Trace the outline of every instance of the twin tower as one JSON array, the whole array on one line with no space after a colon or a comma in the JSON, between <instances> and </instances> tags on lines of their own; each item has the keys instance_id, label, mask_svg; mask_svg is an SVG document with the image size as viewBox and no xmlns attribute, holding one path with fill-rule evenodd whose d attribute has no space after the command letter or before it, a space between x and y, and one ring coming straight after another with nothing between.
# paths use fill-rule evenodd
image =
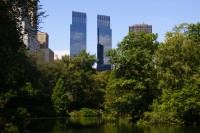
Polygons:
<instances>
[{"instance_id":1,"label":"twin tower","mask_svg":"<svg viewBox=\"0 0 200 133\"><path fill-rule=\"evenodd\" d=\"M105 56L107 51L112 49L112 31L110 28L110 18L109 16L101 15L97 15L97 60L98 58L97 69L99 71L110 70L111 68L111 64L108 62L109 58ZM87 23L87 18L86 13L72 11L72 23L70 26L70 56L74 56L78 55L81 51L87 48L87 29L86 31Z\"/></svg>"}]
</instances>

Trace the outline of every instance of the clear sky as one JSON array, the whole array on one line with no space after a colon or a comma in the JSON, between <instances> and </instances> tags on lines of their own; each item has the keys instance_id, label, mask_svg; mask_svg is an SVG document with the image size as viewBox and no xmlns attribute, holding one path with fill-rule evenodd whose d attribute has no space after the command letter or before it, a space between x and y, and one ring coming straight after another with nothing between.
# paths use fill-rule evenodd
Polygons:
<instances>
[{"instance_id":1,"label":"clear sky","mask_svg":"<svg viewBox=\"0 0 200 133\"><path fill-rule=\"evenodd\" d=\"M41 31L49 33L49 46L55 53L59 54L69 53L70 45L70 25L72 22L72 11L86 12L87 16L87 51L91 54L97 54L97 15L105 15L110 16L111 20L112 38L112 44L113 48L116 48L118 43L128 34L128 27L137 24L145 23L146 24L152 25L153 33L158 33L158 41L163 41L166 32L171 31L174 26L184 22L189 23L195 23L200 22L200 0L40 0L40 3L43 7L43 11L46 11L46 15L50 15L44 19L42 24L39 25L42 27Z\"/></svg>"}]
</instances>

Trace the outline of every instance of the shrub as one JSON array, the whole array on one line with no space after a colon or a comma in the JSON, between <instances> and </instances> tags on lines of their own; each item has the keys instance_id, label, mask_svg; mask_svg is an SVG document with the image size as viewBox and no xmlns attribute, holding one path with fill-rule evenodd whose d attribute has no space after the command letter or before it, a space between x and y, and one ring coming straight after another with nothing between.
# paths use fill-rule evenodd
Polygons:
<instances>
[{"instance_id":1,"label":"shrub","mask_svg":"<svg viewBox=\"0 0 200 133\"><path fill-rule=\"evenodd\" d=\"M17 127L10 123L9 123L5 125L5 129L1 132L4 133L19 133L19 131Z\"/></svg>"},{"instance_id":2,"label":"shrub","mask_svg":"<svg viewBox=\"0 0 200 133\"><path fill-rule=\"evenodd\" d=\"M101 116L101 113L97 110L92 109L88 108L83 108L79 111L75 111L77 110L70 112L70 116L73 117L96 117Z\"/></svg>"}]
</instances>

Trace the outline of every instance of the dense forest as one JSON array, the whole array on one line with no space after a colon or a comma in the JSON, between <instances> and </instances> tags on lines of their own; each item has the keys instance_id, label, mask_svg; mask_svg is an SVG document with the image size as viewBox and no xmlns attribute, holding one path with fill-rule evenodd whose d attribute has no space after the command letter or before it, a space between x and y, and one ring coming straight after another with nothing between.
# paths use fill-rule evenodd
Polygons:
<instances>
[{"instance_id":1,"label":"dense forest","mask_svg":"<svg viewBox=\"0 0 200 133\"><path fill-rule=\"evenodd\" d=\"M16 17L16 12L11 5L13 1L7 2L0 0L0 91L0 132L21 132L26 126L31 118L46 117L81 117L100 116L109 119L115 119L122 118L129 119L139 124L200 124L200 23L192 24L184 23L174 27L171 32L166 33L164 42L157 42L157 34L147 34L143 32L137 34L133 32L130 33L118 44L116 49L110 50L106 55L110 57L110 61L113 65L113 69L109 71L97 72L93 66L97 61L95 56L83 51L77 56L71 57L65 56L60 60L48 63L42 61L40 52L31 52L27 50L20 38L21 34ZM15 1L14 5L20 7L21 3Z\"/></svg>"}]
</instances>

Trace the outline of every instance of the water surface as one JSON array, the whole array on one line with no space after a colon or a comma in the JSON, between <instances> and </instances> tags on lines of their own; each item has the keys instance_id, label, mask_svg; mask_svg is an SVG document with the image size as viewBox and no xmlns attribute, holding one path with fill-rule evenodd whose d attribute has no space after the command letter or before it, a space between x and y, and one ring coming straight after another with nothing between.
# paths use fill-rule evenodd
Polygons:
<instances>
[{"instance_id":1,"label":"water surface","mask_svg":"<svg viewBox=\"0 0 200 133\"><path fill-rule=\"evenodd\" d=\"M100 118L61 118L57 119L35 119L31 120L31 121L27 128L27 131L31 133L200 133L200 127L198 126L179 126L175 125L169 126L141 126L137 126L127 120L111 121L107 121L103 120Z\"/></svg>"}]
</instances>

